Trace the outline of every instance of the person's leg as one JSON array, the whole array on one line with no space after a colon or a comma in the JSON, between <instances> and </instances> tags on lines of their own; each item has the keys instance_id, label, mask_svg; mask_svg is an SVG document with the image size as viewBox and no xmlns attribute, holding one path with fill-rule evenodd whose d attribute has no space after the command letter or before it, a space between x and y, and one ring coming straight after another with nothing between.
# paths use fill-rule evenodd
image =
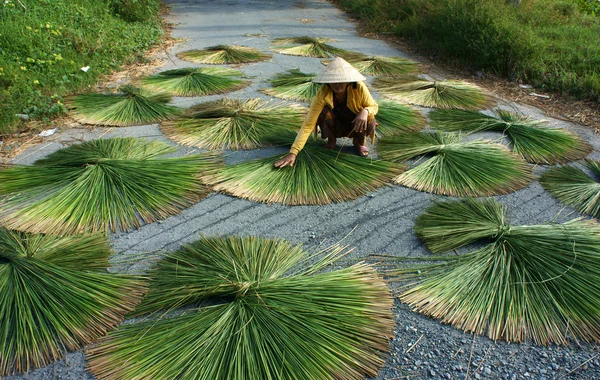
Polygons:
<instances>
[{"instance_id":1,"label":"person's leg","mask_svg":"<svg viewBox=\"0 0 600 380\"><path fill-rule=\"evenodd\" d=\"M321 130L321 139L328 139L325 147L329 149L334 149L336 144L336 129L335 116L332 111L328 106L325 106L322 111L317 121L317 124Z\"/></svg>"},{"instance_id":2,"label":"person's leg","mask_svg":"<svg viewBox=\"0 0 600 380\"><path fill-rule=\"evenodd\" d=\"M370 135L375 131L377 124L376 120L373 118L373 122L368 125L366 131L360 133L355 131L352 132L351 136L353 140L353 145L357 154L364 157L368 156L369 153L368 148L366 145L366 137Z\"/></svg>"}]
</instances>

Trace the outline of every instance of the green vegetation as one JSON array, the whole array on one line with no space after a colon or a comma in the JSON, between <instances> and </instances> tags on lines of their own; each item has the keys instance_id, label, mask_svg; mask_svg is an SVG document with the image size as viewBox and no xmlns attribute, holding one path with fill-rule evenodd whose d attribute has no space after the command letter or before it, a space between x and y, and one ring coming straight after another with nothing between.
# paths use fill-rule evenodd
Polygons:
<instances>
[{"instance_id":1,"label":"green vegetation","mask_svg":"<svg viewBox=\"0 0 600 380\"><path fill-rule=\"evenodd\" d=\"M322 58L326 58L334 56L341 56L349 54L350 52L325 43L336 41L328 38L320 38L305 36L300 37L283 38L275 38L272 43L276 48L273 49L282 54L312 57Z\"/></svg>"},{"instance_id":2,"label":"green vegetation","mask_svg":"<svg viewBox=\"0 0 600 380\"><path fill-rule=\"evenodd\" d=\"M592 151L592 146L573 132L563 129L550 127L544 120L535 120L524 115L503 110L496 110L497 118L474 111L456 110L435 110L428 115L431 121L431 126L437 130L446 131L463 131L468 133L488 130L500 132L510 139L513 151L531 163L551 164L562 163L582 159Z\"/></svg>"},{"instance_id":3,"label":"green vegetation","mask_svg":"<svg viewBox=\"0 0 600 380\"><path fill-rule=\"evenodd\" d=\"M518 7L504 0L336 0L335 2L364 21L367 28L371 31L393 34L410 40L424 53L441 55L440 61L450 59L478 70L490 71L510 78L524 81L542 89L556 91L586 99L600 101L600 45L597 41L600 31L599 2L590 0L547 0L543 1L523 0Z\"/></svg>"},{"instance_id":4,"label":"green vegetation","mask_svg":"<svg viewBox=\"0 0 600 380\"><path fill-rule=\"evenodd\" d=\"M16 229L42 233L67 234L127 230L168 217L197 202L209 192L198 180L201 171L218 165L213 156L190 155L182 157L164 158L167 154L175 152L176 148L160 141L150 141L133 138L115 138L111 139L99 139L68 147L53 153L29 166L13 166L0 171L0 197L1 211L10 213L3 222Z\"/></svg>"},{"instance_id":5,"label":"green vegetation","mask_svg":"<svg viewBox=\"0 0 600 380\"><path fill-rule=\"evenodd\" d=\"M502 145L493 143L488 140L462 141L460 135L455 133L419 132L406 132L395 136L378 139L377 146L379 156L384 160L400 162L422 156L425 160L409 170L394 179L396 183L422 191L445 195L465 197L470 196L488 196L509 193L517 190L528 184L532 178L529 165Z\"/></svg>"},{"instance_id":6,"label":"green vegetation","mask_svg":"<svg viewBox=\"0 0 600 380\"><path fill-rule=\"evenodd\" d=\"M562 224L524 225L520 226L510 225L506 220L504 206L491 199L481 201L467 200L434 204L418 219L415 228L422 241L437 252L446 252L447 256L416 259L401 259L403 268L388 273L403 281L411 280L399 298L418 311L469 332L485 334L494 341L500 339L515 342L532 340L537 344L567 344L570 338L576 341L597 342L600 338L600 286L596 279L600 272L600 228L596 221L575 220ZM474 242L486 244L469 253L456 255L452 250ZM421 265L407 265L408 261L421 262Z\"/></svg>"},{"instance_id":7,"label":"green vegetation","mask_svg":"<svg viewBox=\"0 0 600 380\"><path fill-rule=\"evenodd\" d=\"M209 380L276 379L287 380L300 379L323 380L336 378L350 380L374 377L384 362L383 356L393 331L392 299L386 285L370 265L359 263L339 270L321 271L349 251L337 245L310 256L302 248L285 242L252 237L216 237L199 240L168 256L150 273L151 285L148 296L138 311L170 310L190 305L185 313L170 318L164 313L157 314L160 319L125 325L89 350L89 370L100 379L188 379ZM198 305L202 300L209 300L208 304ZM316 260L317 254L325 258Z\"/></svg>"},{"instance_id":8,"label":"green vegetation","mask_svg":"<svg viewBox=\"0 0 600 380\"><path fill-rule=\"evenodd\" d=\"M144 52L162 36L162 29L157 15L159 0L118 0L106 1L84 0L47 0L25 1L8 0L0 3L0 105L0 136L18 130L18 122L14 114L23 113L32 118L46 119L66 112L63 102L64 96L82 89L96 82L100 75L116 70L122 65L141 58Z\"/></svg>"},{"instance_id":9,"label":"green vegetation","mask_svg":"<svg viewBox=\"0 0 600 380\"><path fill-rule=\"evenodd\" d=\"M196 63L213 64L236 64L258 62L270 59L273 55L262 53L258 49L242 46L238 46L218 45L216 46L212 46L202 50L191 50L179 53L176 55L181 59Z\"/></svg>"},{"instance_id":10,"label":"green vegetation","mask_svg":"<svg viewBox=\"0 0 600 380\"><path fill-rule=\"evenodd\" d=\"M143 284L139 279L106 273L110 249L107 239L100 235L91 235L61 238L50 235L29 234L0 228L0 337L0 376L24 372L47 365L63 357L67 350L74 350L99 338L121 321L126 314L137 304L142 293Z\"/></svg>"},{"instance_id":11,"label":"green vegetation","mask_svg":"<svg viewBox=\"0 0 600 380\"><path fill-rule=\"evenodd\" d=\"M281 102L270 102L257 99L238 100L234 99L222 99L217 101L202 103L190 108L186 112L180 119L162 123L162 130L168 137L177 142L185 145L208 149L253 149L276 145L287 144L295 138L298 127L302 122L306 109L296 105L291 105Z\"/></svg>"},{"instance_id":12,"label":"green vegetation","mask_svg":"<svg viewBox=\"0 0 600 380\"><path fill-rule=\"evenodd\" d=\"M573 166L563 166L549 169L540 176L540 182L547 191L562 202L573 207L583 213L591 215L596 218L600 218L600 184L596 179L600 173L600 161L596 160L586 160L585 165L593 175L593 178L578 168Z\"/></svg>"},{"instance_id":13,"label":"green vegetation","mask_svg":"<svg viewBox=\"0 0 600 380\"><path fill-rule=\"evenodd\" d=\"M91 93L79 95L69 100L67 104L73 118L83 124L114 126L126 126L150 124L169 119L180 112L179 108L166 104L171 100L171 96L164 92L153 92L137 88L131 85L124 85L114 94L107 94Z\"/></svg>"},{"instance_id":14,"label":"green vegetation","mask_svg":"<svg viewBox=\"0 0 600 380\"><path fill-rule=\"evenodd\" d=\"M394 78L386 77L377 77L373 83L373 87L386 97L399 101L421 106L445 109L453 109L476 110L488 108L493 105L494 101L491 95L480 87L463 81L432 81L421 79L417 77Z\"/></svg>"},{"instance_id":15,"label":"green vegetation","mask_svg":"<svg viewBox=\"0 0 600 380\"><path fill-rule=\"evenodd\" d=\"M197 68L187 68L167 70L151 76L146 77L141 80L143 87L156 91L163 91L175 96L202 96L216 94L220 94L238 90L248 86L251 82L234 78L243 76L242 72L238 70L220 67L199 67Z\"/></svg>"},{"instance_id":16,"label":"green vegetation","mask_svg":"<svg viewBox=\"0 0 600 380\"><path fill-rule=\"evenodd\" d=\"M274 157L249 161L208 171L202 178L210 185L214 185L216 190L253 201L269 203L282 203L288 205L314 205L345 201L357 198L386 184L406 169L405 165L367 159L357 156L323 148L314 143L308 143L298 155L294 166L280 169L273 166Z\"/></svg>"}]
</instances>

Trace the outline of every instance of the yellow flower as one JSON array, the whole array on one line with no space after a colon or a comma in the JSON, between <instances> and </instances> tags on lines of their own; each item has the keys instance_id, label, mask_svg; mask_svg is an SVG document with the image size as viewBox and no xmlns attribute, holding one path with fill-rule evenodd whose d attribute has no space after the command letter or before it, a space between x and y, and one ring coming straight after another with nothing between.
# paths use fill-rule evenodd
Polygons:
<instances>
[{"instance_id":1,"label":"yellow flower","mask_svg":"<svg viewBox=\"0 0 600 380\"><path fill-rule=\"evenodd\" d=\"M39 82L37 79L32 82L35 84L39 84Z\"/></svg>"},{"instance_id":2,"label":"yellow flower","mask_svg":"<svg viewBox=\"0 0 600 380\"><path fill-rule=\"evenodd\" d=\"M20 66L20 69L24 71L28 70L27 69L25 66Z\"/></svg>"}]
</instances>

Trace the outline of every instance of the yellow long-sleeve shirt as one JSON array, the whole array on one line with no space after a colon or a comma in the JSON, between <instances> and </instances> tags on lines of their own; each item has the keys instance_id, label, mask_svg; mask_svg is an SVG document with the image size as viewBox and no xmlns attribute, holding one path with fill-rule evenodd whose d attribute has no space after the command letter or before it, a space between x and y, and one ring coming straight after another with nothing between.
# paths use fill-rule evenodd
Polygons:
<instances>
[{"instance_id":1,"label":"yellow long-sleeve shirt","mask_svg":"<svg viewBox=\"0 0 600 380\"><path fill-rule=\"evenodd\" d=\"M290 153L297 155L303 148L308 138L312 131L316 131L316 124L319 116L326 104L330 109L334 109L333 94L332 90L329 86L325 85L317 92L311 103L309 111L290 150ZM352 84L347 87L347 106L353 113L357 114L364 109L368 109L368 123L372 123L373 117L378 113L378 106L372 97L366 85L362 82L357 82L356 89Z\"/></svg>"}]
</instances>

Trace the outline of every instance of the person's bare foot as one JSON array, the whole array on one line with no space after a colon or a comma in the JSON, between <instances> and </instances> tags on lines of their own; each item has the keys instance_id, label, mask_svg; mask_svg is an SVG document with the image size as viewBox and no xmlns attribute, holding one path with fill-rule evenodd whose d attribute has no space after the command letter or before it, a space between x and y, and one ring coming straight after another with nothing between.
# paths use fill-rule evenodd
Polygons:
<instances>
[{"instance_id":1,"label":"person's bare foot","mask_svg":"<svg viewBox=\"0 0 600 380\"><path fill-rule=\"evenodd\" d=\"M368 148L366 145L354 145L355 150L358 155L363 157L367 157L369 153Z\"/></svg>"}]
</instances>

